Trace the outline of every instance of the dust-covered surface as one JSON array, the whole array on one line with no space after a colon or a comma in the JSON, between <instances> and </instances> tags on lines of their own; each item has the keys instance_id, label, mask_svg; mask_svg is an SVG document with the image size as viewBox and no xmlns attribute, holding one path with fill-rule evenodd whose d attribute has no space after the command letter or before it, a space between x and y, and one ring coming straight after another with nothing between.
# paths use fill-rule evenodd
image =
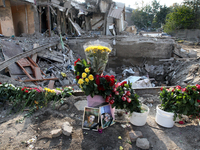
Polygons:
<instances>
[{"instance_id":1,"label":"dust-covered surface","mask_svg":"<svg viewBox=\"0 0 200 150\"><path fill-rule=\"evenodd\" d=\"M28 149L32 145L36 149L47 149L45 150L53 149L57 150L66 149L77 150L81 149L86 150L118 150L121 145L126 150L141 150L136 146L136 142L131 142L129 135L130 130L141 131L144 139L146 137L150 144L150 150L195 150L200 148L200 126L194 121L189 121L184 124L175 123L174 127L169 129L159 126L155 121L156 106L160 103L157 96L153 96L146 98L142 98L143 102L149 106L150 112L147 119L147 123L143 126L139 127L131 125L124 128L120 125L126 125L126 122L118 122L110 127L104 129L102 133L96 131L84 130L82 128L83 111L78 111L74 105L77 101L86 100L86 96L72 96L64 100L67 102L62 105L56 106L50 103L46 108L43 108L34 113L31 117L26 117L23 121L22 117L28 112L24 112L19 114L14 114L6 115L9 111L9 103L0 108L0 150L7 150L13 149L17 150ZM61 129L62 124L67 121L73 127L72 134L69 136L62 134L58 137L52 138L50 132L55 129ZM32 143L28 144L27 141L33 138ZM121 136L122 139L117 138Z\"/></svg>"}]
</instances>

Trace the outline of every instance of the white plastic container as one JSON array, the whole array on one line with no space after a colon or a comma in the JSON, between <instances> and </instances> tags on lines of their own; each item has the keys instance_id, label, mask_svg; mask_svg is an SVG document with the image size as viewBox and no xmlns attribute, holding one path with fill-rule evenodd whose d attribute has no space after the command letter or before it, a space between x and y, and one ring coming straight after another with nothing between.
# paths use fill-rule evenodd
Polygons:
<instances>
[{"instance_id":1,"label":"white plastic container","mask_svg":"<svg viewBox=\"0 0 200 150\"><path fill-rule=\"evenodd\" d=\"M148 110L143 113L133 112L130 117L130 121L133 125L138 126L142 126L146 124L147 117L149 113L149 109L148 106L147 106L144 104L142 104L142 108L145 110Z\"/></svg>"},{"instance_id":2,"label":"white plastic container","mask_svg":"<svg viewBox=\"0 0 200 150\"><path fill-rule=\"evenodd\" d=\"M161 106L159 105L161 104L157 105L156 110L156 116L155 121L160 125L167 128L172 128L174 125L173 116L174 118L174 113L164 111L159 108Z\"/></svg>"}]
</instances>

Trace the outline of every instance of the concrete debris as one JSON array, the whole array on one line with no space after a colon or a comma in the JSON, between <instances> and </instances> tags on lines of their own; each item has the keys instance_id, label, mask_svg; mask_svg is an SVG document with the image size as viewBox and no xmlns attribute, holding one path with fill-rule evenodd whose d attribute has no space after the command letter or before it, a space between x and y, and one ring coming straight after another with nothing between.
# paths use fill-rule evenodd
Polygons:
<instances>
[{"instance_id":1,"label":"concrete debris","mask_svg":"<svg viewBox=\"0 0 200 150\"><path fill-rule=\"evenodd\" d=\"M145 138L138 138L136 141L136 146L142 149L149 149L150 145L149 141Z\"/></svg>"},{"instance_id":2,"label":"concrete debris","mask_svg":"<svg viewBox=\"0 0 200 150\"><path fill-rule=\"evenodd\" d=\"M140 131L133 131L133 130L129 132L129 136L132 142L135 142L138 138L142 138L143 136L142 132Z\"/></svg>"},{"instance_id":3,"label":"concrete debris","mask_svg":"<svg viewBox=\"0 0 200 150\"><path fill-rule=\"evenodd\" d=\"M68 123L70 122L67 122L63 123L62 127L63 133L64 135L69 136L71 135L73 127Z\"/></svg>"},{"instance_id":4,"label":"concrete debris","mask_svg":"<svg viewBox=\"0 0 200 150\"><path fill-rule=\"evenodd\" d=\"M55 129L51 131L51 134L52 138L59 137L62 133L62 129Z\"/></svg>"}]
</instances>

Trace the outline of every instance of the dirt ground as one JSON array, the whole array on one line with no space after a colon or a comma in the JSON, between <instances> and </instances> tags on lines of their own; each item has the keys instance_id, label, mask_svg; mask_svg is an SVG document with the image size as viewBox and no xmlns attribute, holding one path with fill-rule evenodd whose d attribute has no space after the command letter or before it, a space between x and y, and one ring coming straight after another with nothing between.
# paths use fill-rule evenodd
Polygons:
<instances>
[{"instance_id":1,"label":"dirt ground","mask_svg":"<svg viewBox=\"0 0 200 150\"><path fill-rule=\"evenodd\" d=\"M200 57L200 45L187 45L179 43L179 44L182 48L183 49L187 51L191 50L195 50L197 52L197 56Z\"/></svg>"},{"instance_id":2,"label":"dirt ground","mask_svg":"<svg viewBox=\"0 0 200 150\"><path fill-rule=\"evenodd\" d=\"M66 149L71 150L118 150L121 145L125 150L140 150L140 148L136 147L136 142L130 142L129 131L133 130L142 132L144 138L147 138L150 143L150 150L200 150L200 126L192 120L190 123L182 124L175 123L174 128L165 128L158 125L155 121L156 106L160 103L157 96L150 97L154 101L153 105L146 103L150 107L150 112L147 119L147 122L144 126L138 127L131 124L124 129L121 125L126 125L126 122L117 122L110 127L104 129L102 133L96 132L98 131L93 131L82 129L82 125L83 111L80 111L72 104L78 101L86 100L86 96L72 96L65 101L70 101L69 105L70 106L63 110L56 110L49 104L47 108L43 108L34 113L31 117L27 117L23 120L23 116L28 112L24 112L16 115L6 115L9 111L9 105L7 104L3 107L0 108L0 150L17 150L28 149L29 144L24 143L32 138L37 137L37 140L32 145L35 147L32 149L58 150L62 150ZM55 138L51 138L50 134L51 130L55 129L59 129L66 120L73 126L73 130L70 136L61 135ZM120 135L123 139L117 139Z\"/></svg>"}]
</instances>

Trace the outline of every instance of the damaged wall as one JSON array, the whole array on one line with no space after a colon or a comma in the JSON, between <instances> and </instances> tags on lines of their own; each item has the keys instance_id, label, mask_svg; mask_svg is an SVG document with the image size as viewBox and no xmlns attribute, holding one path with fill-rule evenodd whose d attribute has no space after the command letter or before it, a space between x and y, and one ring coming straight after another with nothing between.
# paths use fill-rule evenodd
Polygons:
<instances>
[{"instance_id":1,"label":"damaged wall","mask_svg":"<svg viewBox=\"0 0 200 150\"><path fill-rule=\"evenodd\" d=\"M34 21L34 14L31 8L31 5L15 5L11 7L12 11L14 25L15 33L16 36L20 36L23 33L29 34L33 34L35 32Z\"/></svg>"},{"instance_id":2,"label":"damaged wall","mask_svg":"<svg viewBox=\"0 0 200 150\"><path fill-rule=\"evenodd\" d=\"M4 8L5 7L0 7L0 18L1 30L3 35L8 36L14 35L14 31L13 20L11 9L10 5L11 7L11 5L9 0L6 0L5 3L6 7Z\"/></svg>"},{"instance_id":3,"label":"damaged wall","mask_svg":"<svg viewBox=\"0 0 200 150\"><path fill-rule=\"evenodd\" d=\"M116 39L116 45L113 45L113 38L104 36L103 37L99 37L98 39L108 43L112 46L114 53L110 56L108 65L115 67L120 66L124 64L127 65L132 65L130 64L136 65L140 65L143 63L145 58L149 65L159 64L159 59L167 59L171 57L174 46L174 40L170 39L165 39L151 38L136 36L131 37L127 37L117 36ZM80 39L69 39L68 43L71 49L77 53L83 58L85 58L84 49L83 51L83 46L86 42L94 40L95 39L89 38L82 39L84 38Z\"/></svg>"}]
</instances>

